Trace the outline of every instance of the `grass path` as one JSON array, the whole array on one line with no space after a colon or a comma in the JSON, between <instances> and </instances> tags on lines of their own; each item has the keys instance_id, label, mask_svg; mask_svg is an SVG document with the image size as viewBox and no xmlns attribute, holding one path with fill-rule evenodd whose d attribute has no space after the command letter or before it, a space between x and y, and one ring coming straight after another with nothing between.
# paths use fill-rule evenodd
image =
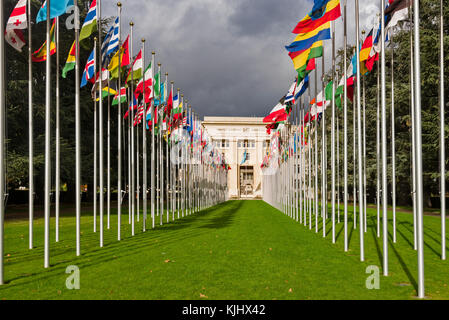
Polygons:
<instances>
[{"instance_id":1,"label":"grass path","mask_svg":"<svg viewBox=\"0 0 449 320\"><path fill-rule=\"evenodd\" d=\"M412 246L413 232L410 214L398 213L398 242L393 248L390 244L390 277L381 277L381 290L368 290L365 286L367 265L382 265L382 244L375 234L375 210L369 210L369 227L366 236L366 263L359 262L359 231L353 229L350 222L350 252L343 253L343 223L337 225L337 244L332 245L329 232L327 239L322 237L321 228L318 234L297 223L262 201L230 201L205 211L142 233L141 222L137 223L136 236L131 238L127 212L122 217L122 242L116 242L116 214L111 217L111 230L105 230L105 248L99 248L99 235L92 232L92 216L85 214L82 218L82 257L75 257L75 221L72 215L61 218L61 242L54 244L54 231L51 232L51 269L43 269L43 218L35 221L36 249L28 250L28 223L22 220L8 220L5 227L5 279L8 283L0 288L0 299L366 299L413 299L416 294L416 254ZM449 263L439 260L439 218L425 216L425 233L426 293L430 299L449 299ZM80 268L81 290L66 290L66 269L70 265L76 265ZM329 218L327 230L331 227Z\"/></svg>"}]
</instances>

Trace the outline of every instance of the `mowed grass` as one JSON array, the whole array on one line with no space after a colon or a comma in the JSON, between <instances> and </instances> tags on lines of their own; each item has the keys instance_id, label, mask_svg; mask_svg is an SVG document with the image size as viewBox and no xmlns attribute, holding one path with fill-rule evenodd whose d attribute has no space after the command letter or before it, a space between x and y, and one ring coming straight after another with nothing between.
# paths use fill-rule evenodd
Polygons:
<instances>
[{"instance_id":1,"label":"mowed grass","mask_svg":"<svg viewBox=\"0 0 449 320\"><path fill-rule=\"evenodd\" d=\"M105 229L105 248L99 248L99 233L93 233L93 219L90 212L85 212L82 217L81 257L75 257L75 220L73 215L61 217L60 243L54 241L54 219L52 219L50 269L43 269L43 218L35 221L35 249L28 250L28 221L8 220L5 226L5 285L0 287L0 299L248 299L414 299L416 295L417 269L416 253L413 249L413 234L412 215L398 212L398 240L394 247L389 242L390 276L380 278L380 290L368 290L365 284L367 277L366 268L371 265L379 266L382 275L382 241L376 237L376 210L369 209L369 226L365 238L366 262L359 262L359 230L353 230L352 215L349 216L350 250L347 254L343 249L343 223L336 224L337 244L331 242L331 219L327 223L328 236L323 239L321 225L318 233L298 223L262 201L230 201L199 213L165 224L152 230L150 220L147 232L142 233L142 222L136 222L136 235L131 237L127 207L122 215L122 241L117 241L117 217L113 211L110 230ZM425 259L426 295L433 299L449 299L449 262L440 260L440 220L436 217L426 216L424 220L425 230ZM74 264L80 268L81 290L66 290L66 267Z\"/></svg>"}]
</instances>

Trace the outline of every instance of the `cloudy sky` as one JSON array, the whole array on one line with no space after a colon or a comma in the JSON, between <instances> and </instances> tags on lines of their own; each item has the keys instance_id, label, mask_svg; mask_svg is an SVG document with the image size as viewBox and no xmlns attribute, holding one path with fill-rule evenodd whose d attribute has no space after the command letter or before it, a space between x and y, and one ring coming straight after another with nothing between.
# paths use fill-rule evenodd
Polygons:
<instances>
[{"instance_id":1,"label":"cloudy sky","mask_svg":"<svg viewBox=\"0 0 449 320\"><path fill-rule=\"evenodd\" d=\"M175 88L179 88L194 110L202 116L265 116L288 90L295 76L293 65L284 47L293 41L295 35L290 32L296 25L312 8L313 0L122 0L122 38L129 34L129 22L134 21L134 54L139 50L141 37L146 38L146 49L148 60L150 51L156 51L156 62L162 63L162 73L168 72L170 81L175 81ZM373 27L380 1L360 0L360 11L361 29L368 29ZM355 42L354 15L354 0L348 0L348 35L350 43ZM102 16L117 15L116 1L102 0ZM343 46L343 24L340 18L336 25L336 43L338 48ZM327 40L325 57L330 55L331 42Z\"/></svg>"}]
</instances>

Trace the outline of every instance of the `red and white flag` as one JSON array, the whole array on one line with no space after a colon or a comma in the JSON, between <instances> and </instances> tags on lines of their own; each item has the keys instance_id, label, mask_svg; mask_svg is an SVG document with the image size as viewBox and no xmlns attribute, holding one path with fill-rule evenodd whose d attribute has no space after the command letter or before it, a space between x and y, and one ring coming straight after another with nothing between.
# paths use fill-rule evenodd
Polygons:
<instances>
[{"instance_id":1,"label":"red and white flag","mask_svg":"<svg viewBox=\"0 0 449 320\"><path fill-rule=\"evenodd\" d=\"M26 8L27 0L19 0L16 6L13 10L7 23L5 30L5 41L9 43L13 48L20 52L22 51L22 47L25 45L25 41L24 36L22 30L27 28L27 17Z\"/></svg>"}]
</instances>

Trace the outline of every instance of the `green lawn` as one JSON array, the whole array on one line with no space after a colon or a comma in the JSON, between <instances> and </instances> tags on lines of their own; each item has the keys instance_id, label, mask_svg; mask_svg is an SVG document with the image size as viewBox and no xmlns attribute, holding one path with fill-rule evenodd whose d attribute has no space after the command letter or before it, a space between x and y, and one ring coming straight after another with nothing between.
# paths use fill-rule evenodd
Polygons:
<instances>
[{"instance_id":1,"label":"green lawn","mask_svg":"<svg viewBox=\"0 0 449 320\"><path fill-rule=\"evenodd\" d=\"M398 213L398 242L394 247L390 245L390 277L381 277L381 290L368 290L365 286L367 265L382 265L382 242L375 235L375 210L369 209L369 227L366 236L366 262L359 262L359 231L353 229L350 215L350 253L343 252L343 222L337 225L337 244L331 244L331 220L327 223L328 237L323 239L321 231L317 234L261 201L230 201L203 212L142 233L141 222L137 223L135 238L130 236L127 207L122 217L122 242L116 241L116 214L111 217L111 230L105 230L105 248L99 248L99 234L93 233L91 213L86 212L82 218L82 256L77 258L75 254L75 220L73 215L61 218L61 243L54 243L54 231L51 232L51 269L43 269L43 219L35 220L36 248L28 251L28 222L19 220L7 220L5 228L5 279L8 283L0 288L0 299L412 299L416 296L417 258L412 245L413 231L411 214ZM426 294L433 299L449 299L449 262L441 262L439 254L440 222L437 217L425 216L425 258ZM81 290L68 290L65 286L68 265L76 265L80 268Z\"/></svg>"}]
</instances>

